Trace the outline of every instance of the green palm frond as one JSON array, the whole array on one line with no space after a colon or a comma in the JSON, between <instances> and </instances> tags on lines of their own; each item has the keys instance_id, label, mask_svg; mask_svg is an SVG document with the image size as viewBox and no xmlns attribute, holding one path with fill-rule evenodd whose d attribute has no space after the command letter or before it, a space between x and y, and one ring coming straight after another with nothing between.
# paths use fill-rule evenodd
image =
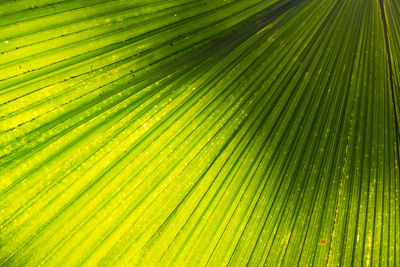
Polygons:
<instances>
[{"instance_id":1,"label":"green palm frond","mask_svg":"<svg viewBox=\"0 0 400 267\"><path fill-rule=\"evenodd\" d=\"M361 266L400 266L400 172L399 168L400 56L400 3L395 0L113 0L8 0L0 2L0 265L9 266L227 266Z\"/></svg>"}]
</instances>

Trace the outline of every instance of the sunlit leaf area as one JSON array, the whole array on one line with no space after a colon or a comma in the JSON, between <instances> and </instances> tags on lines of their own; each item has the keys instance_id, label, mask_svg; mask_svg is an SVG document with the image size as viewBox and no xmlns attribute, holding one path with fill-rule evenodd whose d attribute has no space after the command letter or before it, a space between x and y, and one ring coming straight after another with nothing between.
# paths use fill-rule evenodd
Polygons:
<instances>
[{"instance_id":1,"label":"sunlit leaf area","mask_svg":"<svg viewBox=\"0 0 400 267\"><path fill-rule=\"evenodd\" d=\"M400 266L400 172L399 168L400 80L400 1L394 0L0 0L0 266L180 266Z\"/></svg>"}]
</instances>

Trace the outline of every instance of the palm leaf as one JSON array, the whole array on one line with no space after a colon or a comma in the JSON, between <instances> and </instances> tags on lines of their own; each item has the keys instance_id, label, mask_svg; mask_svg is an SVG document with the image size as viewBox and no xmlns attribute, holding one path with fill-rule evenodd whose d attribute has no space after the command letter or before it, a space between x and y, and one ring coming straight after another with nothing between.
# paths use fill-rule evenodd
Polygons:
<instances>
[{"instance_id":1,"label":"palm leaf","mask_svg":"<svg viewBox=\"0 0 400 267\"><path fill-rule=\"evenodd\" d=\"M77 265L182 266L250 266L400 265L400 193L399 160L400 62L400 6L396 0L328 1L306 0L117 0L113 1L97 0L0 1L0 264L7 266L73 266Z\"/></svg>"}]
</instances>

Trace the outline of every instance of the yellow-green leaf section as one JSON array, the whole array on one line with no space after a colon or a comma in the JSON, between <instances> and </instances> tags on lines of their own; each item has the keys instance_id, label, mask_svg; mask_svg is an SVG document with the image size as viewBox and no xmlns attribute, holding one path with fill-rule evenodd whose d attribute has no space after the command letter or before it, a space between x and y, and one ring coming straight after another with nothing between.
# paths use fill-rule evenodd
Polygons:
<instances>
[{"instance_id":1,"label":"yellow-green leaf section","mask_svg":"<svg viewBox=\"0 0 400 267\"><path fill-rule=\"evenodd\" d=\"M399 120L400 104L400 3L396 0L21 0L2 0L0 4L0 265L9 266L359 266L400 266L400 223Z\"/></svg>"}]
</instances>

